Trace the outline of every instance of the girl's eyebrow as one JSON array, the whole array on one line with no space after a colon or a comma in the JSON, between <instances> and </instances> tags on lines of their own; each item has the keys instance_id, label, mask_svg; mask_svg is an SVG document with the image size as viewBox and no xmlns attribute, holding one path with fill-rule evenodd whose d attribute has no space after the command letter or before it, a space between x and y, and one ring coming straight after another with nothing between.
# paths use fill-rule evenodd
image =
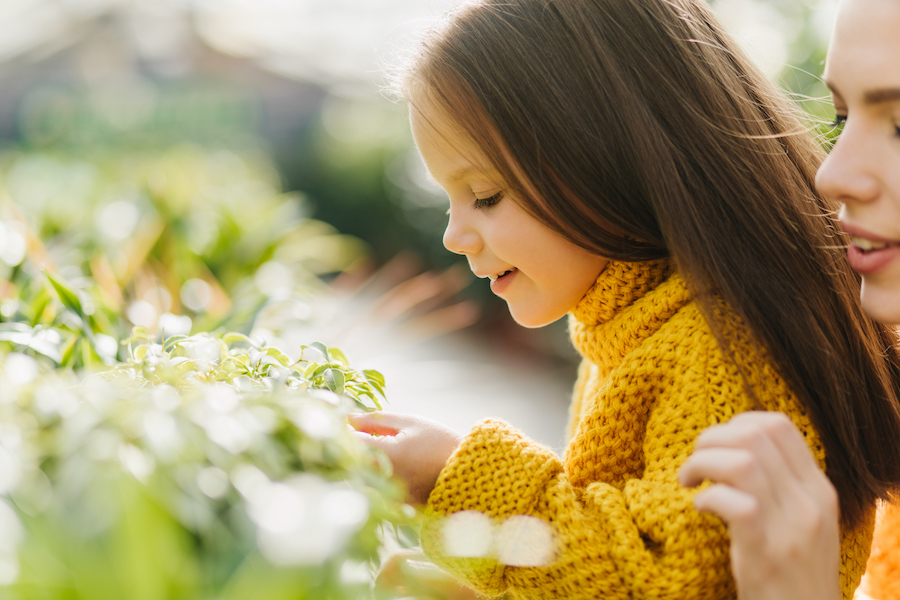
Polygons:
<instances>
[{"instance_id":1,"label":"girl's eyebrow","mask_svg":"<svg viewBox=\"0 0 900 600\"><path fill-rule=\"evenodd\" d=\"M468 177L474 174L484 174L484 170L473 166L466 166L454 171L448 175L448 182L455 183Z\"/></svg>"},{"instance_id":2,"label":"girl's eyebrow","mask_svg":"<svg viewBox=\"0 0 900 600\"><path fill-rule=\"evenodd\" d=\"M454 184L474 174L484 174L483 170L473 166L466 166L458 169L450 173L446 178L446 182L450 184ZM426 171L426 179L430 182L436 185L441 185L439 181L428 171Z\"/></svg>"}]
</instances>

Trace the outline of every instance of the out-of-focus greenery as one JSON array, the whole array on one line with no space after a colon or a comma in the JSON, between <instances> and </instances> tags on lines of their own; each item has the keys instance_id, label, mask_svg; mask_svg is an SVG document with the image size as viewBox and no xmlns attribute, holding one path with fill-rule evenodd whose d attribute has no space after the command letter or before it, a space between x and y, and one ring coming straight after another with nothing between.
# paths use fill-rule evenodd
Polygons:
<instances>
[{"instance_id":1,"label":"out-of-focus greenery","mask_svg":"<svg viewBox=\"0 0 900 600\"><path fill-rule=\"evenodd\" d=\"M333 227L305 216L302 196L281 193L277 175L263 153L239 153L182 145L162 152L106 150L89 156L46 152L8 152L0 160L0 317L36 326L54 323L65 328L67 316L58 315L39 269L46 268L68 280L83 300L85 318L95 332L121 340L134 324L154 328L161 314L174 313L192 317L195 330L204 331L222 327L249 332L256 314L271 297L302 294L321 289L320 275L343 271L363 256L365 247L357 238L338 234ZM107 343L110 359L118 352Z\"/></svg>"},{"instance_id":2,"label":"out-of-focus greenery","mask_svg":"<svg viewBox=\"0 0 900 600\"><path fill-rule=\"evenodd\" d=\"M279 168L289 188L302 190L310 197L315 216L335 225L340 231L358 236L371 244L376 259L385 262L401 252L413 250L428 268L444 268L457 261L442 245L441 238L446 223L447 197L434 183L427 182L424 167L413 145L405 107L376 97L370 99L327 97L316 118L311 120L306 130L278 149Z\"/></svg>"},{"instance_id":3,"label":"out-of-focus greenery","mask_svg":"<svg viewBox=\"0 0 900 600\"><path fill-rule=\"evenodd\" d=\"M47 372L28 354L12 352L3 356L0 395L0 493L0 581L8 598L356 598L367 594L369 566L379 545L377 529L384 519L403 519L399 488L387 478L388 468L379 456L349 435L343 416L348 410L372 407L384 383L378 373L353 371L339 351L314 343L298 361L241 334L176 336L157 344L155 336L139 329L129 341L129 360L82 382L70 371Z\"/></svg>"},{"instance_id":4,"label":"out-of-focus greenery","mask_svg":"<svg viewBox=\"0 0 900 600\"><path fill-rule=\"evenodd\" d=\"M345 270L363 257L362 243L304 215L302 197L280 193L277 178L264 154L179 146L161 152L127 151L84 154L13 151L0 157L0 585L3 598L356 598L368 595L371 563L377 558L382 523L412 516L384 458L348 433L346 412L380 408L385 383L379 372L355 370L340 350L312 341L272 345L285 332L317 320L316 307L329 293L321 277Z\"/></svg>"}]
</instances>

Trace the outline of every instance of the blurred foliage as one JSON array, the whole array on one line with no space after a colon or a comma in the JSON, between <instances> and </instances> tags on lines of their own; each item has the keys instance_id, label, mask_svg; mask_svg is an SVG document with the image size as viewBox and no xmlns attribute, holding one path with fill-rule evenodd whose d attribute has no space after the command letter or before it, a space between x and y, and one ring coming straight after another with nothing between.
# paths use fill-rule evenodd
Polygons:
<instances>
[{"instance_id":1,"label":"blurred foliage","mask_svg":"<svg viewBox=\"0 0 900 600\"><path fill-rule=\"evenodd\" d=\"M273 297L322 290L321 275L343 271L365 256L365 246L356 238L338 234L333 227L305 216L300 194L281 194L277 176L264 154L205 149L183 144L163 152L106 150L91 155L12 151L0 156L0 273L0 318L37 325L61 324L44 279L37 276L42 268L58 273L72 284L76 296L83 296L83 313L94 331L120 340L135 324L154 328L160 315L174 313L193 317L195 327L201 331L224 327L249 331L256 313Z\"/></svg>"},{"instance_id":2,"label":"blurred foliage","mask_svg":"<svg viewBox=\"0 0 900 600\"><path fill-rule=\"evenodd\" d=\"M27 354L12 352L3 356L0 380L0 490L9 500L0 502L0 580L5 598L246 598L354 598L368 595L370 564L379 546L378 528L384 519L404 520L400 487L388 479L389 467L382 457L350 435L343 416L350 410L368 409L376 404L384 383L379 373L353 371L339 351L312 343L297 361L242 334L179 336L161 340L139 328L130 339L128 360L81 382L71 371L51 370Z\"/></svg>"},{"instance_id":3,"label":"blurred foliage","mask_svg":"<svg viewBox=\"0 0 900 600\"><path fill-rule=\"evenodd\" d=\"M400 252L413 250L428 268L444 268L459 260L443 248L441 237L446 221L446 196L435 184L424 187L424 168L413 145L405 108L379 98L367 99L330 97L326 98L317 116L287 144L278 149L276 156L287 187L304 191L310 199L316 217L334 225L341 231L365 239L372 247L376 260L383 263Z\"/></svg>"},{"instance_id":4,"label":"blurred foliage","mask_svg":"<svg viewBox=\"0 0 900 600\"><path fill-rule=\"evenodd\" d=\"M22 98L18 113L18 129L23 140L33 147L86 148L95 145L161 148L181 140L202 141L210 145L227 146L237 141L253 141L252 133L259 124L259 108L252 94L225 80L209 76L178 80L153 79L126 72L114 77L100 78L89 85L60 81L33 86ZM113 47L106 50L114 52L122 49Z\"/></svg>"},{"instance_id":5,"label":"blurred foliage","mask_svg":"<svg viewBox=\"0 0 900 600\"><path fill-rule=\"evenodd\" d=\"M341 350L297 336L313 329L332 293L323 279L353 267L366 256L364 244L306 216L300 195L282 193L269 159L259 150L226 151L183 144L161 152L118 149L94 152L9 151L0 157L0 573L3 598L355 598L367 596L386 518L397 523L413 516L384 458L348 433L346 412L381 408L385 383L378 371L353 369Z\"/></svg>"}]
</instances>

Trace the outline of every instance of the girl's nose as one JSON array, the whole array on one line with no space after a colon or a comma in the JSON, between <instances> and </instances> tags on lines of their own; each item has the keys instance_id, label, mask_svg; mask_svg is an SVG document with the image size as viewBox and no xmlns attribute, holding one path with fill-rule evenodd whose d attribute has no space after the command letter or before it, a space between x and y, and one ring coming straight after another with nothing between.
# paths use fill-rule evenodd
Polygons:
<instances>
[{"instance_id":1,"label":"girl's nose","mask_svg":"<svg viewBox=\"0 0 900 600\"><path fill-rule=\"evenodd\" d=\"M823 195L844 204L874 201L880 192L880 181L877 173L879 158L873 149L875 145L874 140L867 140L866 130L857 130L848 122L827 158L823 161L816 175L816 187Z\"/></svg>"},{"instance_id":2,"label":"girl's nose","mask_svg":"<svg viewBox=\"0 0 900 600\"><path fill-rule=\"evenodd\" d=\"M468 220L458 213L456 209L451 209L449 213L449 220L443 236L443 245L451 252L463 255L468 255L477 253L481 248L482 244L480 236L477 231Z\"/></svg>"}]
</instances>

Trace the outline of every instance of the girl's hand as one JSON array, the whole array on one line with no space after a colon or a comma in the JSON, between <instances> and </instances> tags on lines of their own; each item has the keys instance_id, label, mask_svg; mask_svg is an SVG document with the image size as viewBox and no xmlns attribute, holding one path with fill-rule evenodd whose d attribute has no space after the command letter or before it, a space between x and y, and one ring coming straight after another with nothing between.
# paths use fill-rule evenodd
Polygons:
<instances>
[{"instance_id":1,"label":"girl's hand","mask_svg":"<svg viewBox=\"0 0 900 600\"><path fill-rule=\"evenodd\" d=\"M840 554L838 497L831 483L818 467L802 436L786 415L776 412L749 412L738 415L727 423L711 427L698 436L693 453L680 469L679 480L684 486L695 487L705 480L714 481L713 485L695 495L694 504L698 510L715 513L728 523L731 540L731 561L740 600L795 600L841 600L839 577Z\"/></svg>"},{"instance_id":2,"label":"girl's hand","mask_svg":"<svg viewBox=\"0 0 900 600\"><path fill-rule=\"evenodd\" d=\"M374 592L376 600L392 600L398 598L414 598L422 600L478 600L481 596L464 586L449 574L428 561L420 549L401 551L390 556L385 562L376 578Z\"/></svg>"},{"instance_id":3,"label":"girl's hand","mask_svg":"<svg viewBox=\"0 0 900 600\"><path fill-rule=\"evenodd\" d=\"M374 412L349 415L349 423L364 441L384 451L392 463L395 474L407 483L409 501L414 504L425 504L440 473L449 458L464 438L461 434L437 422L421 417L394 413Z\"/></svg>"}]
</instances>

